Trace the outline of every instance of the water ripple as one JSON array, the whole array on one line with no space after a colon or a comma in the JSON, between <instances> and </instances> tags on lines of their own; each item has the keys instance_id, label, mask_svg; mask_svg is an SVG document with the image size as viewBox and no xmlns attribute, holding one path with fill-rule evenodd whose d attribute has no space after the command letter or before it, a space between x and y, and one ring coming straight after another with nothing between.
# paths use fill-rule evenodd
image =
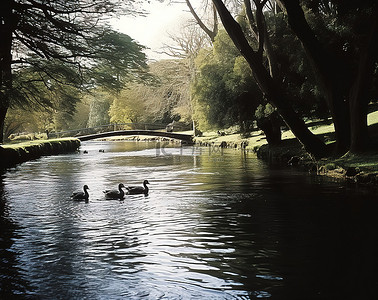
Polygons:
<instances>
[{"instance_id":1,"label":"water ripple","mask_svg":"<svg viewBox=\"0 0 378 300\"><path fill-rule=\"evenodd\" d=\"M168 150L170 155L160 155L154 145L131 143L87 142L82 146L89 154L79 153L48 157L18 166L17 170L9 172L3 178L3 197L7 202L8 221L17 223L5 252L13 256L14 267L7 265L8 269L15 270L17 276L31 285L23 289L38 299L51 299L58 295L62 299L265 299L287 292L286 285L292 283L294 265L308 275L315 266L306 269L308 261L317 255L311 248L301 253L307 235L320 237L310 222L299 222L301 214L316 223L312 210L304 208L298 214L293 207L304 200L283 197L286 192L274 173L269 173L265 167L253 157L240 157L239 152L225 152L222 161L210 157L208 151L175 148ZM148 196L141 195L129 196L123 201L105 201L102 190L116 187L120 182L139 186L145 178L149 180L151 190ZM85 183L90 187L90 199L88 203L71 201L69 197L71 191L81 189ZM305 186L305 176L294 175L285 179L285 185L297 190L298 180ZM310 197L317 192L311 189L306 197ZM294 277L298 281L305 284L300 277ZM97 149L106 149L104 154ZM305 229L297 224L305 224Z\"/></svg>"}]
</instances>

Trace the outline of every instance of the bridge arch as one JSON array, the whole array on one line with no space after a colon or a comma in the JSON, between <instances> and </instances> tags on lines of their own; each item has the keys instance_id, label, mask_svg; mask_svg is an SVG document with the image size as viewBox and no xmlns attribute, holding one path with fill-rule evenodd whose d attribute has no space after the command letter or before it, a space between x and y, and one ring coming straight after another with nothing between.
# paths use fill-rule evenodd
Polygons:
<instances>
[{"instance_id":1,"label":"bridge arch","mask_svg":"<svg viewBox=\"0 0 378 300\"><path fill-rule=\"evenodd\" d=\"M115 131L100 133L78 136L76 137L81 141L86 141L94 139L101 138L116 136L132 136L137 135L154 136L170 138L180 140L189 143L193 143L193 136L189 134L185 134L170 132L157 131L149 130L118 130L120 131Z\"/></svg>"}]
</instances>

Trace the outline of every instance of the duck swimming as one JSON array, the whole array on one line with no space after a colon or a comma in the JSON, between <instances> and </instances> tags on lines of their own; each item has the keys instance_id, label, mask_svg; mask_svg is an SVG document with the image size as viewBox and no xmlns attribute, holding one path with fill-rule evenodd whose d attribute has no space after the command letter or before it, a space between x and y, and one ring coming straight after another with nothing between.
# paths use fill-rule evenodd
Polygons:
<instances>
[{"instance_id":1,"label":"duck swimming","mask_svg":"<svg viewBox=\"0 0 378 300\"><path fill-rule=\"evenodd\" d=\"M148 180L144 180L143 185L144 186L127 186L126 189L128 190L127 194L132 195L139 194L143 194L147 195L149 191L147 184L149 184Z\"/></svg>"},{"instance_id":2,"label":"duck swimming","mask_svg":"<svg viewBox=\"0 0 378 300\"><path fill-rule=\"evenodd\" d=\"M71 196L70 195L71 199L76 200L83 200L88 201L89 197L88 191L86 191L90 188L86 185L83 186L83 191L73 192Z\"/></svg>"},{"instance_id":3,"label":"duck swimming","mask_svg":"<svg viewBox=\"0 0 378 300\"><path fill-rule=\"evenodd\" d=\"M118 186L118 190L104 190L106 200L107 199L123 199L125 194L122 188L126 188L125 187L121 182Z\"/></svg>"}]
</instances>

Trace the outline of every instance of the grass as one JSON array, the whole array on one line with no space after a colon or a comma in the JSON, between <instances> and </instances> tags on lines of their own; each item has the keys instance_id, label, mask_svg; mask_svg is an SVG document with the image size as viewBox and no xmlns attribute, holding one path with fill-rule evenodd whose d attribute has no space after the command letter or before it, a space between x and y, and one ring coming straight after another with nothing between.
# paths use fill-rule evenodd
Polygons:
<instances>
[{"instance_id":1,"label":"grass","mask_svg":"<svg viewBox=\"0 0 378 300\"><path fill-rule=\"evenodd\" d=\"M252 132L250 137L243 137L238 133L233 133L221 136L214 131L209 132L204 132L201 137L195 137L195 142L205 144L213 143L216 145L220 145L223 141L231 145L235 145L235 144L240 146L242 142L248 142L247 148L251 148L253 147L260 146L266 143L265 135L259 131Z\"/></svg>"},{"instance_id":2,"label":"grass","mask_svg":"<svg viewBox=\"0 0 378 300\"><path fill-rule=\"evenodd\" d=\"M262 145L266 143L265 135L260 131L252 132L251 136L247 138L243 138L239 133L228 134L224 136L219 136L216 131L211 131L207 132L204 132L201 137L197 137L194 139L198 142L203 142L220 143L223 141L231 143L239 143L243 141L248 141L249 145L258 146ZM308 123L311 132L320 136L332 135L334 132L334 128L333 124L327 124L323 121L324 122L316 122L312 121ZM373 112L368 115L368 126L378 124L378 110ZM294 139L295 135L289 130L287 130L282 133L282 140ZM311 125L315 123L317 125Z\"/></svg>"},{"instance_id":3,"label":"grass","mask_svg":"<svg viewBox=\"0 0 378 300\"><path fill-rule=\"evenodd\" d=\"M357 168L367 173L378 172L378 151L357 155L348 153L342 157L338 158L323 159L316 162L318 166L332 165L336 168L346 169L351 168ZM196 143L220 145L224 140L229 146L235 145L240 146L242 142L248 141L247 150L256 150L262 146L266 147L267 143L264 134L260 131L253 132L249 138L243 138L239 133L228 134L224 136L220 136L214 131L210 132L206 132L200 137L195 137ZM282 137L283 143L281 148L276 150L276 156L285 156L285 159L289 159L292 156L298 155L299 156L303 155L303 152L293 133L289 130L282 132ZM331 122L317 121L312 121L308 123L308 125L311 131L316 135L320 136L326 143L330 143L334 142L334 127ZM368 115L367 121L370 129L375 139L378 137L378 110L370 113Z\"/></svg>"},{"instance_id":4,"label":"grass","mask_svg":"<svg viewBox=\"0 0 378 300\"><path fill-rule=\"evenodd\" d=\"M352 167L357 168L366 172L377 172L378 170L378 153L369 153L361 155L347 154L340 158L331 160L337 165L345 169Z\"/></svg>"},{"instance_id":5,"label":"grass","mask_svg":"<svg viewBox=\"0 0 378 300\"><path fill-rule=\"evenodd\" d=\"M70 138L66 137L68 138L62 138L43 140L38 140L24 141L16 143L10 143L2 145L0 146L3 148L12 149L25 148L29 146L40 145L47 143L59 143L63 141L66 141L79 140L75 138Z\"/></svg>"},{"instance_id":6,"label":"grass","mask_svg":"<svg viewBox=\"0 0 378 300\"><path fill-rule=\"evenodd\" d=\"M38 140L23 142L15 144L8 144L0 146L0 169L11 167L19 163L35 159L45 155L53 155L70 152L76 151L80 145L80 141L75 138L63 138L59 139L43 140Z\"/></svg>"}]
</instances>

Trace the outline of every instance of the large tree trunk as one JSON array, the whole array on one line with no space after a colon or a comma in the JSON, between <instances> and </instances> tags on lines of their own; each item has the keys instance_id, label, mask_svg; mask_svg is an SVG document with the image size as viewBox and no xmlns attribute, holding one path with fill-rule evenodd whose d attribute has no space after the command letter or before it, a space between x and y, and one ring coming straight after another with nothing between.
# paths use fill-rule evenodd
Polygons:
<instances>
[{"instance_id":1,"label":"large tree trunk","mask_svg":"<svg viewBox=\"0 0 378 300\"><path fill-rule=\"evenodd\" d=\"M377 61L378 51L378 9L376 4L372 18L372 24L371 29L364 46L360 50L360 56L356 78L352 87L350 95L350 102L349 100L351 115L351 141L350 152L356 153L365 151L369 149L368 125L367 123L368 101L368 92L373 78L375 62Z\"/></svg>"},{"instance_id":2,"label":"large tree trunk","mask_svg":"<svg viewBox=\"0 0 378 300\"><path fill-rule=\"evenodd\" d=\"M239 24L235 21L221 0L213 0L214 5L215 5L226 30L237 48L244 57L252 69L255 79L261 90L265 95L270 103L271 103L277 108L278 112L297 138L303 145L307 151L317 157L321 157L328 154L326 145L308 129L304 122L294 110L290 104L289 97L284 92L282 88L274 81L265 68L259 56L255 53L248 43Z\"/></svg>"},{"instance_id":3,"label":"large tree trunk","mask_svg":"<svg viewBox=\"0 0 378 300\"><path fill-rule=\"evenodd\" d=\"M335 152L340 155L345 153L349 150L351 133L350 128L350 113L347 99L348 93L346 92L351 83L351 74L352 70L348 62L334 56L325 50L308 24L298 0L280 0L287 12L289 25L301 42L307 55L311 62L316 72L316 76L319 80L324 89L328 106L334 123L336 140Z\"/></svg>"},{"instance_id":4,"label":"large tree trunk","mask_svg":"<svg viewBox=\"0 0 378 300\"><path fill-rule=\"evenodd\" d=\"M361 90L358 85L365 85L358 79L351 91L350 103L351 117L351 137L350 152L354 153L358 153L365 152L368 148L369 143L368 138L367 112L368 108L368 103L366 95L366 91Z\"/></svg>"},{"instance_id":5,"label":"large tree trunk","mask_svg":"<svg viewBox=\"0 0 378 300\"><path fill-rule=\"evenodd\" d=\"M330 111L334 126L335 132L335 136L336 144L334 148L334 153L337 155L341 155L345 154L348 150L350 146L351 129L350 120L350 112L348 102L343 93L337 91L331 90L332 91L326 91L327 98L326 96L328 106Z\"/></svg>"},{"instance_id":6,"label":"large tree trunk","mask_svg":"<svg viewBox=\"0 0 378 300\"><path fill-rule=\"evenodd\" d=\"M12 10L11 7L12 1L8 0L1 0L0 7L0 143L2 143L4 139L4 125L6 114L10 104L10 92L12 88L12 80L11 69L12 57L11 53L12 41L12 35L13 29L17 20L12 14Z\"/></svg>"},{"instance_id":7,"label":"large tree trunk","mask_svg":"<svg viewBox=\"0 0 378 300\"><path fill-rule=\"evenodd\" d=\"M266 139L269 145L271 146L275 146L280 144L282 140L281 129L281 121L280 117L276 114L272 114L272 115L257 120L257 126L265 133Z\"/></svg>"},{"instance_id":8,"label":"large tree trunk","mask_svg":"<svg viewBox=\"0 0 378 300\"><path fill-rule=\"evenodd\" d=\"M284 93L279 91L281 89L272 87L271 90L271 95L268 95L268 100L276 106L279 114L296 137L301 143L304 147L307 152L313 155L317 158L325 157L329 155L329 150L326 146L324 142L322 141L310 131L302 119L298 115L290 104L290 101Z\"/></svg>"},{"instance_id":9,"label":"large tree trunk","mask_svg":"<svg viewBox=\"0 0 378 300\"><path fill-rule=\"evenodd\" d=\"M261 2L255 1L256 9L256 17L254 17L250 0L244 0L244 4L247 17L251 31L254 34L255 38L259 45L257 52L261 60L264 52L266 56L269 68L269 75L275 80L280 80L280 75L277 60L273 48L264 17L263 10L265 4ZM282 140L281 129L281 118L275 114L272 116L258 120L258 126L265 134L269 145L276 145L280 144Z\"/></svg>"},{"instance_id":10,"label":"large tree trunk","mask_svg":"<svg viewBox=\"0 0 378 300\"><path fill-rule=\"evenodd\" d=\"M2 144L4 140L4 131L5 119L7 111L8 110L7 107L0 106L0 144Z\"/></svg>"}]
</instances>

